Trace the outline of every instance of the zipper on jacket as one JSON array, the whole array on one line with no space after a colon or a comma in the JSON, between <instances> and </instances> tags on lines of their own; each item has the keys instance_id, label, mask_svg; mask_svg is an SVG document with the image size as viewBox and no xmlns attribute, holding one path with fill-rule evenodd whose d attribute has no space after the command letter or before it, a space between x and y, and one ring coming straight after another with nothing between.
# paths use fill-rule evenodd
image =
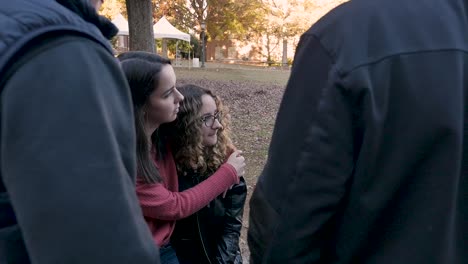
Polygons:
<instances>
[{"instance_id":1,"label":"zipper on jacket","mask_svg":"<svg viewBox=\"0 0 468 264\"><path fill-rule=\"evenodd\" d=\"M208 261L208 263L212 264L206 249L203 238L201 232L200 224L199 219L199 212L195 213L196 217L197 227L198 233L203 250L206 257ZM192 177L192 183L194 183L194 187L195 186L200 183L200 179L197 177Z\"/></svg>"},{"instance_id":2,"label":"zipper on jacket","mask_svg":"<svg viewBox=\"0 0 468 264\"><path fill-rule=\"evenodd\" d=\"M196 213L197 226L198 232L203 249L204 253L207 258L208 262L211 264L211 262L206 249L203 238L201 232L199 220L198 213Z\"/></svg>"}]
</instances>

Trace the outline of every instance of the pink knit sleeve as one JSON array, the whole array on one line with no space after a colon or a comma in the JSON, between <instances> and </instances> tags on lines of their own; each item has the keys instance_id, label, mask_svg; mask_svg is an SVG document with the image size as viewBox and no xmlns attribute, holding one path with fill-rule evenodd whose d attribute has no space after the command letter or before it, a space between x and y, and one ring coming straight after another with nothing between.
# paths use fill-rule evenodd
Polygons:
<instances>
[{"instance_id":1,"label":"pink knit sleeve","mask_svg":"<svg viewBox=\"0 0 468 264\"><path fill-rule=\"evenodd\" d=\"M221 166L212 176L195 186L182 192L171 192L162 183L154 184L137 184L136 190L144 216L162 220L178 220L189 216L201 209L232 185L239 181L237 174L233 166L226 163Z\"/></svg>"}]
</instances>

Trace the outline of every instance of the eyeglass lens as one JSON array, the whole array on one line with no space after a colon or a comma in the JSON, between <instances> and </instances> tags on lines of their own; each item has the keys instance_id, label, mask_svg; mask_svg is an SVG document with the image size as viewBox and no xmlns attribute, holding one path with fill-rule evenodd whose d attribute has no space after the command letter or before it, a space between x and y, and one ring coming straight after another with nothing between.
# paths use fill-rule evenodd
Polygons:
<instances>
[{"instance_id":1,"label":"eyeglass lens","mask_svg":"<svg viewBox=\"0 0 468 264\"><path fill-rule=\"evenodd\" d=\"M214 121L216 120L220 121L220 116L219 112L214 115L205 116L204 118L204 122L207 127L212 127L214 125Z\"/></svg>"}]
</instances>

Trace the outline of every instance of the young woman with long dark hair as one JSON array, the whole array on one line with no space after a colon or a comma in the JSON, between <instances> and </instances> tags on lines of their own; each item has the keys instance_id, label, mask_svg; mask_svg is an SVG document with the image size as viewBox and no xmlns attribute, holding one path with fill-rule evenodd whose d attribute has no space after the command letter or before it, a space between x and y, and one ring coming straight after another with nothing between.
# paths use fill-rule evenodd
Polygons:
<instances>
[{"instance_id":1,"label":"young woman with long dark hair","mask_svg":"<svg viewBox=\"0 0 468 264\"><path fill-rule=\"evenodd\" d=\"M245 162L239 151L234 153L219 168L213 176L192 188L179 192L179 186L176 167L172 154L171 145L169 144L171 135L162 133L164 124L174 121L178 114L183 97L175 87L176 77L169 60L154 54L143 52L128 52L122 54L118 57L129 84L133 100L135 120L135 128L137 140L137 147L136 152L138 173L136 190L144 216L151 231L155 242L160 247L161 263L178 263L175 253L170 244L170 238L174 229L175 221L191 215L205 206L216 197L225 191L231 186L239 182L239 177L244 174Z\"/></svg>"}]
</instances>

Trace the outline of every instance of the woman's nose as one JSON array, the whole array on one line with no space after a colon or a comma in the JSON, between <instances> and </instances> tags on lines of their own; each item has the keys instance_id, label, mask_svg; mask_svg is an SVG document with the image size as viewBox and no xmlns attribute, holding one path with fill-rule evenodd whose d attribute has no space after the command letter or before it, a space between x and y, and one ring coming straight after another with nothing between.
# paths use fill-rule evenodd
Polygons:
<instances>
[{"instance_id":1,"label":"woman's nose","mask_svg":"<svg viewBox=\"0 0 468 264\"><path fill-rule=\"evenodd\" d=\"M184 97L177 89L175 89L176 95L176 103L178 103L182 101L183 101Z\"/></svg>"},{"instance_id":2,"label":"woman's nose","mask_svg":"<svg viewBox=\"0 0 468 264\"><path fill-rule=\"evenodd\" d=\"M215 119L213 124L212 127L214 129L222 129L223 127L219 120L217 119Z\"/></svg>"}]
</instances>

